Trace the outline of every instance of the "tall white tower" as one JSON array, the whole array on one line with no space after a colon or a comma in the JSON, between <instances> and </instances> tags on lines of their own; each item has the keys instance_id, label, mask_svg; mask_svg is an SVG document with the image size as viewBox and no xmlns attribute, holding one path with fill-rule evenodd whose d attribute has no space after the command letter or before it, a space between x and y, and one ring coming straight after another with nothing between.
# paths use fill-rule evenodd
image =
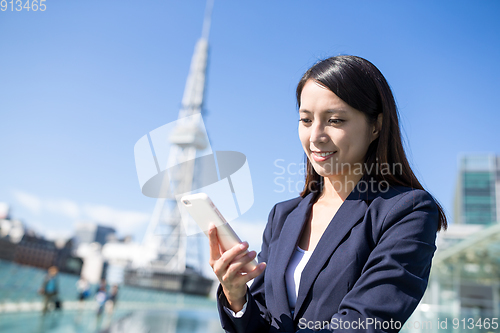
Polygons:
<instances>
[{"instance_id":1,"label":"tall white tower","mask_svg":"<svg viewBox=\"0 0 500 333\"><path fill-rule=\"evenodd\" d=\"M196 176L200 168L195 161L198 151L202 151L209 147L208 139L206 133L202 128L202 118L208 55L208 40L213 4L213 0L207 0L202 34L201 38L197 41L193 55L176 126L169 135L170 145L167 166L170 166L167 175L165 170L161 187L158 191L158 198L152 216L143 241L143 246L157 257L149 263L149 268L158 271L181 274L185 272L188 247L186 233L182 222L183 218L177 206L175 195L191 191L196 185ZM189 244L189 250L193 250L199 244ZM155 159L157 169L160 175L160 167ZM200 249L196 252L200 255Z\"/></svg>"}]
</instances>

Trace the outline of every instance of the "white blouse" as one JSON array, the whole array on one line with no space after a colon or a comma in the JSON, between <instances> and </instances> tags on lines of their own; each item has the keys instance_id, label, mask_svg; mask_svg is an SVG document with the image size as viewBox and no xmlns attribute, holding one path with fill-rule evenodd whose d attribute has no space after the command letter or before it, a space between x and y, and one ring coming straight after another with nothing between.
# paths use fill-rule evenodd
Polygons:
<instances>
[{"instance_id":1,"label":"white blouse","mask_svg":"<svg viewBox=\"0 0 500 333\"><path fill-rule=\"evenodd\" d=\"M297 246L293 254L285 273L286 286L289 306L292 311L295 307L299 289L301 276L304 269L311 256L312 251L306 251Z\"/></svg>"}]
</instances>

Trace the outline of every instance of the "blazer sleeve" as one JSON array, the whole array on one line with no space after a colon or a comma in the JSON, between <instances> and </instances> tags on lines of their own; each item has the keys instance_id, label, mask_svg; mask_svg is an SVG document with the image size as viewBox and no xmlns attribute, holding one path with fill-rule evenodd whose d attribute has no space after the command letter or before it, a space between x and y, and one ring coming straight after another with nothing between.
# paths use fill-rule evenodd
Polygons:
<instances>
[{"instance_id":1,"label":"blazer sleeve","mask_svg":"<svg viewBox=\"0 0 500 333\"><path fill-rule=\"evenodd\" d=\"M436 249L435 241L439 218L437 206L434 200L427 192L420 190L413 190L404 194L393 206L385 216L378 236L378 240L363 268L360 276L351 289L344 297L339 307L338 312L334 314L330 322L330 326L319 332L378 332L399 332L422 298L427 286L433 256ZM302 329L298 332L313 332L307 329Z\"/></svg>"},{"instance_id":2,"label":"blazer sleeve","mask_svg":"<svg viewBox=\"0 0 500 333\"><path fill-rule=\"evenodd\" d=\"M220 283L217 292L217 306L222 326L225 332L234 333L261 332L268 332L270 327L271 316L266 307L265 296L265 283L264 285L266 270L254 280L247 292L248 300L246 310L242 317L238 318L233 317L224 307L229 305L223 292ZM272 234L272 226L276 209L275 204L269 215L267 224L263 234L263 241L261 251L258 255L258 262L268 262L268 249Z\"/></svg>"}]
</instances>

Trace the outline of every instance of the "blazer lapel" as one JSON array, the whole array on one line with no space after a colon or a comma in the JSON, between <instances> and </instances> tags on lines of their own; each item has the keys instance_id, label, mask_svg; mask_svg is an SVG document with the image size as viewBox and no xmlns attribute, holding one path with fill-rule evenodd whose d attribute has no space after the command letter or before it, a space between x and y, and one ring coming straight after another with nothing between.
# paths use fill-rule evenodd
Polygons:
<instances>
[{"instance_id":1,"label":"blazer lapel","mask_svg":"<svg viewBox=\"0 0 500 333\"><path fill-rule=\"evenodd\" d=\"M297 244L298 239L305 224L309 219L313 201L314 194L310 192L304 199L300 201L299 205L288 215L281 230L276 250L276 254L273 259L273 280L275 300L279 313L285 313L292 317L289 309L285 278L285 272Z\"/></svg>"},{"instance_id":2,"label":"blazer lapel","mask_svg":"<svg viewBox=\"0 0 500 333\"><path fill-rule=\"evenodd\" d=\"M324 265L339 245L343 238L351 229L365 215L368 205L363 201L366 197L365 193L361 193L354 189L343 203L324 232L303 271L301 278L299 289L298 296L294 313L294 320L300 312L300 309L313 283L320 272Z\"/></svg>"}]
</instances>

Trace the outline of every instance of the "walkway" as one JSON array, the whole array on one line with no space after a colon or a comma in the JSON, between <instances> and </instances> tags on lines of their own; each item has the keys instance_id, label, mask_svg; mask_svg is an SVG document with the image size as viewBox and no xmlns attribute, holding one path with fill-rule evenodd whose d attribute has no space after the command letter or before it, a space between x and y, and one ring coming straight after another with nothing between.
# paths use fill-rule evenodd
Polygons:
<instances>
[{"instance_id":1,"label":"walkway","mask_svg":"<svg viewBox=\"0 0 500 333\"><path fill-rule=\"evenodd\" d=\"M96 317L97 309L97 303L92 298L82 304L76 301L77 294L75 285L78 277L66 274L60 274L59 281L59 287L63 310L59 311L52 311L45 316L41 316L42 298L37 292L45 275L45 270L20 265L0 260L0 332L17 333L91 333L105 332L112 333L144 333L148 332L177 333L219 333L223 332L218 318L215 301L204 297L170 293L124 286L120 287L117 305L113 314L106 313L100 318Z\"/></svg>"}]
</instances>

